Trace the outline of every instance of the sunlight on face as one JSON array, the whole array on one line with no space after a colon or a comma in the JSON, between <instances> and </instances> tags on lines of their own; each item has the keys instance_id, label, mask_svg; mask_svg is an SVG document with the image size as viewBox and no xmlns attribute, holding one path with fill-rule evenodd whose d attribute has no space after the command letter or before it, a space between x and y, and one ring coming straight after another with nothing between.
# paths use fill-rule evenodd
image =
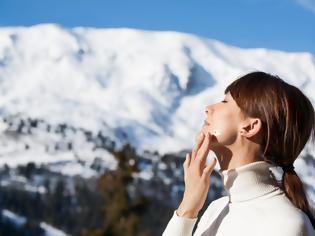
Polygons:
<instances>
[{"instance_id":1,"label":"sunlight on face","mask_svg":"<svg viewBox=\"0 0 315 236\"><path fill-rule=\"evenodd\" d=\"M237 136L238 128L241 121L241 111L232 96L228 92L222 100L217 103L206 106L205 113L206 111L206 116L202 130L203 134L210 133L215 135L218 142L219 143L228 145L234 142Z\"/></svg>"}]
</instances>

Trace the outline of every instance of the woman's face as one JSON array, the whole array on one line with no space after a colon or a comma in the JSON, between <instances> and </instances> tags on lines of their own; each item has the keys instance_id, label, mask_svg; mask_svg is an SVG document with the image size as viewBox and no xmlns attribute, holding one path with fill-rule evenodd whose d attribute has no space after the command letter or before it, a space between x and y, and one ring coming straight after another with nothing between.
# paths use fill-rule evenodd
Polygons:
<instances>
[{"instance_id":1,"label":"woman's face","mask_svg":"<svg viewBox=\"0 0 315 236\"><path fill-rule=\"evenodd\" d=\"M232 145L235 141L241 128L242 116L241 110L238 106L235 101L232 97L229 92L225 95L223 100L217 103L210 105L206 106L205 113L206 111L206 117L205 122L202 128L202 132L205 134L209 132L214 135L211 147L212 146L223 145Z\"/></svg>"}]
</instances>

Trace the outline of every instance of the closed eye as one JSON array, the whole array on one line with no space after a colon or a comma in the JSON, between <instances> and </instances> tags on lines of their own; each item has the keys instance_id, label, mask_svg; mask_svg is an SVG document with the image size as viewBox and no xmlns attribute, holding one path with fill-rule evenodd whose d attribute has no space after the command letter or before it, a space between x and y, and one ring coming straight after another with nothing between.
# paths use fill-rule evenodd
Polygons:
<instances>
[{"instance_id":1,"label":"closed eye","mask_svg":"<svg viewBox=\"0 0 315 236\"><path fill-rule=\"evenodd\" d=\"M221 102L226 103L228 102L224 100Z\"/></svg>"}]
</instances>

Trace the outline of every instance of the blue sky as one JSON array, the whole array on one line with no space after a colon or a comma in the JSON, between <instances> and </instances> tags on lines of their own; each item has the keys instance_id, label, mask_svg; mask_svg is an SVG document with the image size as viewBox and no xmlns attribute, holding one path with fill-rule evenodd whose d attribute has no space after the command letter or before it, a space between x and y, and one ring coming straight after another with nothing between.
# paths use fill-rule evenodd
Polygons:
<instances>
[{"instance_id":1,"label":"blue sky","mask_svg":"<svg viewBox=\"0 0 315 236\"><path fill-rule=\"evenodd\" d=\"M170 30L191 33L209 38L213 38L232 45L245 48L260 47L290 51L307 51L315 54L315 0L193 0L157 0L153 1L147 0L21 0L0 0L0 26L28 26L41 23L56 23L66 27L85 26L101 28L125 27L149 30Z\"/></svg>"}]
</instances>

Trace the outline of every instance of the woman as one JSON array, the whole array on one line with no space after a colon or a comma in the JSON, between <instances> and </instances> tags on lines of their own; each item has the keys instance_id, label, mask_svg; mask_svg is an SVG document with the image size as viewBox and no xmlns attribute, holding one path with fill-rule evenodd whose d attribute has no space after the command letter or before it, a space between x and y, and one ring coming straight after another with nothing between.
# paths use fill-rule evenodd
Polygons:
<instances>
[{"instance_id":1,"label":"woman","mask_svg":"<svg viewBox=\"0 0 315 236\"><path fill-rule=\"evenodd\" d=\"M206 107L206 119L191 154L187 154L184 164L184 170L185 190L182 201L169 222L163 234L165 236L191 236L200 210L203 206L210 186L210 175L218 159L221 168L219 172L228 195L213 201L208 207L202 216L193 235L211 236L209 235L224 236L236 235L243 236L301 236L315 236L314 226L315 222L308 204L302 183L294 169L293 164L310 137L314 142L315 134L315 114L313 106L307 97L297 88L285 82L276 76L261 72L253 72L234 81L225 89L225 100ZM270 168L274 167L282 167L283 172L281 182L277 181ZM217 160L214 158L206 167L205 162L210 149L216 154Z\"/></svg>"}]
</instances>

